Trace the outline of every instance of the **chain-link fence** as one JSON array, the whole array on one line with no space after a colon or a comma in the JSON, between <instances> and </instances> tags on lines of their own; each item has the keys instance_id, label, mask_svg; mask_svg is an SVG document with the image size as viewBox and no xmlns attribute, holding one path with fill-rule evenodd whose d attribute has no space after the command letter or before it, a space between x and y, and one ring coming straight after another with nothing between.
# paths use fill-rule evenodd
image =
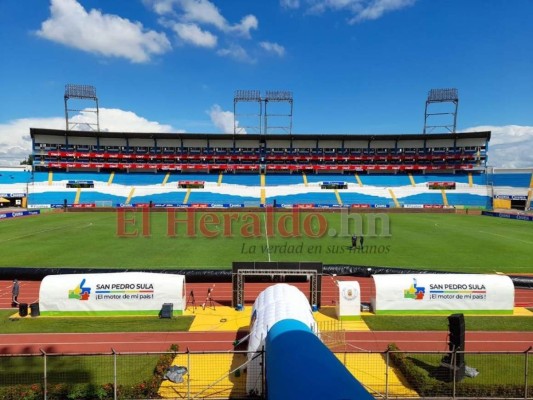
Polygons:
<instances>
[{"instance_id":1,"label":"chain-link fence","mask_svg":"<svg viewBox=\"0 0 533 400\"><path fill-rule=\"evenodd\" d=\"M269 383L265 381L264 361L266 352L251 353L243 352L185 352L171 351L163 353L124 353L112 352L105 354L50 354L43 351L40 355L0 355L0 398L4 400L123 399L251 399L264 398L255 391L250 393L250 387L260 388L259 393L265 393ZM391 348L385 352L349 352L335 353L337 358L366 388L375 398L392 399L421 398L456 398L525 399L532 398L531 375L533 358L530 350L523 352L405 352Z\"/></svg>"}]
</instances>

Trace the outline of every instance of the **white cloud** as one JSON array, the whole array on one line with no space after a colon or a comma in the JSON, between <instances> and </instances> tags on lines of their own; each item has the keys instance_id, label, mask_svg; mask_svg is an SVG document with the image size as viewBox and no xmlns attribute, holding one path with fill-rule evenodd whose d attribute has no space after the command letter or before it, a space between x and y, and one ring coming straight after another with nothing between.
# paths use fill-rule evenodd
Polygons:
<instances>
[{"instance_id":1,"label":"white cloud","mask_svg":"<svg viewBox=\"0 0 533 400\"><path fill-rule=\"evenodd\" d=\"M260 42L259 44L262 48L268 52L273 53L281 57L283 57L285 53L285 48L282 46L276 43L268 42Z\"/></svg>"},{"instance_id":2,"label":"white cloud","mask_svg":"<svg viewBox=\"0 0 533 400\"><path fill-rule=\"evenodd\" d=\"M211 33L207 31L202 30L198 25L190 23L177 23L172 27L176 33L183 41L196 46L201 47L211 48L216 47L217 43L217 37Z\"/></svg>"},{"instance_id":3,"label":"white cloud","mask_svg":"<svg viewBox=\"0 0 533 400\"><path fill-rule=\"evenodd\" d=\"M388 12L394 11L413 5L416 0L373 0L365 5L349 22L354 23L366 20L375 20L380 18L384 14Z\"/></svg>"},{"instance_id":4,"label":"white cloud","mask_svg":"<svg viewBox=\"0 0 533 400\"><path fill-rule=\"evenodd\" d=\"M235 32L240 35L247 38L251 37L250 31L258 29L258 21L256 17L252 15L247 15L241 19L241 22L227 28L227 31L231 32Z\"/></svg>"},{"instance_id":5,"label":"white cloud","mask_svg":"<svg viewBox=\"0 0 533 400\"><path fill-rule=\"evenodd\" d=\"M65 119L59 118L47 118L43 119L35 118L28 118L11 121L4 124L0 124L0 166L15 166L19 165L21 161L27 158L32 151L31 146L31 139L29 133L29 128L37 126L42 128L61 129L65 129Z\"/></svg>"},{"instance_id":6,"label":"white cloud","mask_svg":"<svg viewBox=\"0 0 533 400\"><path fill-rule=\"evenodd\" d=\"M181 9L182 13L181 18L186 21L194 22L204 24L212 25L224 31L228 25L227 21L222 15L216 6L208 0L181 0L177 2L177 6Z\"/></svg>"},{"instance_id":7,"label":"white cloud","mask_svg":"<svg viewBox=\"0 0 533 400\"><path fill-rule=\"evenodd\" d=\"M30 128L65 129L65 121L64 117L51 117L49 118L27 118L19 119L0 124L0 165L5 166L16 166L32 152L31 145L31 139L29 134ZM115 109L100 108L100 123L101 131L134 132L152 132L159 133L180 132L169 125L161 124L157 122L151 121L139 116L132 112ZM78 114L71 120L79 123L80 130L84 130L84 124L90 123L94 123L96 117L94 113L89 110Z\"/></svg>"},{"instance_id":8,"label":"white cloud","mask_svg":"<svg viewBox=\"0 0 533 400\"><path fill-rule=\"evenodd\" d=\"M280 0L280 2L281 6L285 8L294 9L299 8L300 4L300 1L298 0Z\"/></svg>"},{"instance_id":9,"label":"white cloud","mask_svg":"<svg viewBox=\"0 0 533 400\"><path fill-rule=\"evenodd\" d=\"M233 112L229 111L223 111L219 105L215 103L208 112L208 113L214 125L223 133L234 133L234 116ZM236 133L243 134L247 133L245 129L240 127L238 121L235 121Z\"/></svg>"},{"instance_id":10,"label":"white cloud","mask_svg":"<svg viewBox=\"0 0 533 400\"><path fill-rule=\"evenodd\" d=\"M233 44L226 48L218 50L217 53L218 55L231 58L241 62L245 62L253 64L257 61L249 55L244 48L238 45Z\"/></svg>"},{"instance_id":11,"label":"white cloud","mask_svg":"<svg viewBox=\"0 0 533 400\"><path fill-rule=\"evenodd\" d=\"M143 117L139 116L133 112L115 109L100 108L100 126L102 131L121 132L141 132L160 133L183 132L175 129L171 126L166 124L161 124L155 121L150 121ZM85 113L85 118L94 118L94 113Z\"/></svg>"},{"instance_id":12,"label":"white cloud","mask_svg":"<svg viewBox=\"0 0 533 400\"><path fill-rule=\"evenodd\" d=\"M42 23L41 28L36 34L40 37L90 53L94 53L108 57L116 57L125 58L136 63L148 62L153 55L163 54L171 49L170 43L165 34L145 29L140 22L132 22L116 15L104 14L100 11L93 9L88 12L75 0L51 0L51 17Z\"/></svg>"},{"instance_id":13,"label":"white cloud","mask_svg":"<svg viewBox=\"0 0 533 400\"><path fill-rule=\"evenodd\" d=\"M533 167L533 126L526 126L508 125L506 126L478 126L466 129L465 132L480 131L492 131L491 138L489 142L488 161L488 165L501 168L529 168Z\"/></svg>"},{"instance_id":14,"label":"white cloud","mask_svg":"<svg viewBox=\"0 0 533 400\"><path fill-rule=\"evenodd\" d=\"M339 11L348 11L352 16L347 20L351 24L368 20L373 20L378 19L388 12L395 11L412 5L418 0L302 0L308 5L307 10L309 13L320 14L328 10ZM296 0L282 0L282 4L289 8L296 8L300 3Z\"/></svg>"},{"instance_id":15,"label":"white cloud","mask_svg":"<svg viewBox=\"0 0 533 400\"><path fill-rule=\"evenodd\" d=\"M244 37L250 38L250 31L258 28L258 19L253 15L245 15L238 24L230 24L217 7L210 0L145 0L146 4L152 7L153 10L160 15L172 16L176 17L179 21L186 23L193 23L199 25L208 25L213 26L225 33L235 33Z\"/></svg>"},{"instance_id":16,"label":"white cloud","mask_svg":"<svg viewBox=\"0 0 533 400\"><path fill-rule=\"evenodd\" d=\"M178 2L178 0L143 0L144 3L148 6L153 8L154 12L155 12L159 15L171 14L173 12L174 4Z\"/></svg>"}]
</instances>

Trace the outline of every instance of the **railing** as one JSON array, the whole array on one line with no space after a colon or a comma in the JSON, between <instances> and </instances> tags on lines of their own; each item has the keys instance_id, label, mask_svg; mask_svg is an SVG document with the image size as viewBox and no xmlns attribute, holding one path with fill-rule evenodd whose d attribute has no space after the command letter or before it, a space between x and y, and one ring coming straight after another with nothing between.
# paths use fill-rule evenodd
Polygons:
<instances>
[{"instance_id":1,"label":"railing","mask_svg":"<svg viewBox=\"0 0 533 400\"><path fill-rule=\"evenodd\" d=\"M255 353L250 358L248 352L205 352L121 353L113 351L102 354L55 354L42 351L38 354L18 355L1 354L0 359L0 396L3 400L72 399L138 399L157 398L180 399L232 399L265 398L260 396L251 396L247 391L247 376L255 376L264 381L264 352ZM417 398L526 399L531 398L533 392L531 374L533 363L531 355L531 348L523 352L405 352L391 349L384 352L335 352L336 357L366 388L377 399L400 399ZM261 363L248 363L252 357L261 357ZM250 371L251 366L258 366L260 371ZM320 376L312 378L319 380Z\"/></svg>"}]
</instances>

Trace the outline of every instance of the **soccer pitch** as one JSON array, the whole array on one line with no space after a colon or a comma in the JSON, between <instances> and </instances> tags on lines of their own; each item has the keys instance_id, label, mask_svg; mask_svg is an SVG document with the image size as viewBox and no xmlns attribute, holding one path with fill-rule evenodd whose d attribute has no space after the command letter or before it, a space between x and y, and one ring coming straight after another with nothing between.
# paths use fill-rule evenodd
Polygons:
<instances>
[{"instance_id":1,"label":"soccer pitch","mask_svg":"<svg viewBox=\"0 0 533 400\"><path fill-rule=\"evenodd\" d=\"M50 212L38 216L5 220L0 223L0 267L55 267L149 269L229 269L233 261L317 261L327 264L341 264L396 267L474 273L533 273L533 225L529 222L460 214L407 213L403 214L355 214L312 211L300 212L246 212L231 210L224 212L204 211L190 212L148 212L127 210L108 212ZM364 248L351 249L351 233L365 236Z\"/></svg>"}]
</instances>

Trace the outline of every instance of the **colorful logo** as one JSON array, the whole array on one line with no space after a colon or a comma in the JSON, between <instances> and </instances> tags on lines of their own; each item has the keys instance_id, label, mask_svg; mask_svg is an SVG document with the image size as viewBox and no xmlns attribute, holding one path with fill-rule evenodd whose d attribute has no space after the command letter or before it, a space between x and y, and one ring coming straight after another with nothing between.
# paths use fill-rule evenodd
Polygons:
<instances>
[{"instance_id":1,"label":"colorful logo","mask_svg":"<svg viewBox=\"0 0 533 400\"><path fill-rule=\"evenodd\" d=\"M353 300L357 297L358 293L357 289L353 287L344 287L342 290L342 295L345 299L349 301Z\"/></svg>"},{"instance_id":2,"label":"colorful logo","mask_svg":"<svg viewBox=\"0 0 533 400\"><path fill-rule=\"evenodd\" d=\"M417 283L416 278L413 278L413 282L409 288L409 289L404 290L404 298L410 298L416 300L422 300L424 297L425 291L425 287L421 287L417 286Z\"/></svg>"},{"instance_id":3,"label":"colorful logo","mask_svg":"<svg viewBox=\"0 0 533 400\"><path fill-rule=\"evenodd\" d=\"M84 287L84 285L86 281L86 279L82 279L82 280L78 286L72 290L69 290L69 293L68 298L70 299L85 300L89 300L91 289L90 287Z\"/></svg>"}]
</instances>

